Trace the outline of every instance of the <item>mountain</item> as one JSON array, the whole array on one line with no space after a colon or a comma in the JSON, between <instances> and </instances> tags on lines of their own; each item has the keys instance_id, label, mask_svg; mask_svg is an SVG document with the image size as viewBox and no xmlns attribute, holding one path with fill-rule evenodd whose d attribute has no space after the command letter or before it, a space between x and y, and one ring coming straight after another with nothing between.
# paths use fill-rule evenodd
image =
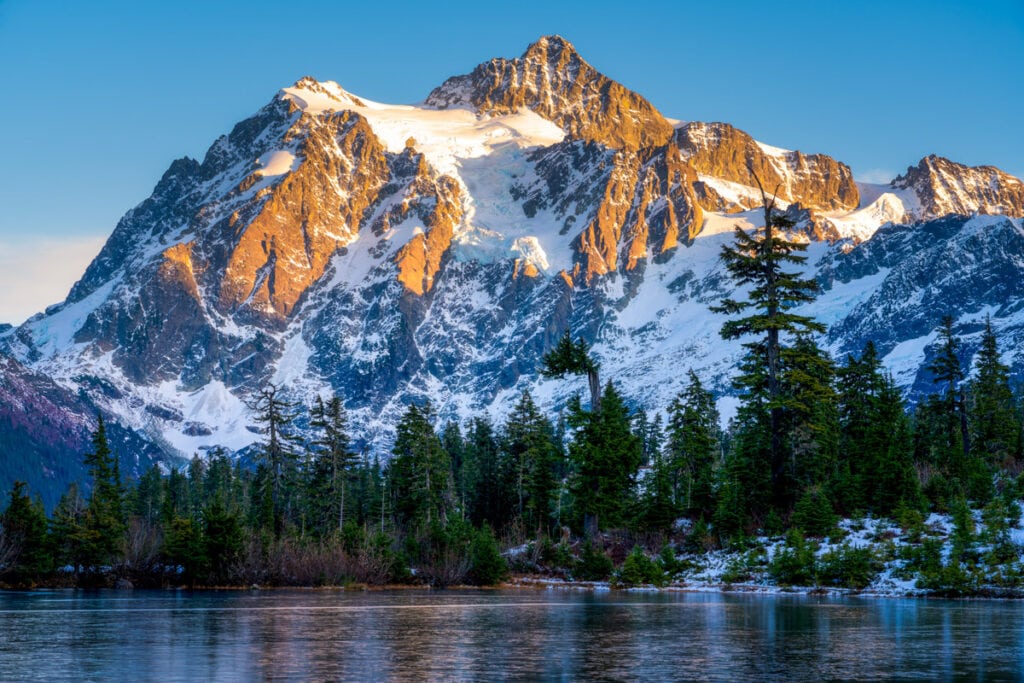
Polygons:
<instances>
[{"instance_id":1,"label":"mountain","mask_svg":"<svg viewBox=\"0 0 1024 683\"><path fill-rule=\"evenodd\" d=\"M51 510L69 483L77 481L87 486L87 473L81 455L91 449L91 433L96 429L98 408L88 397L85 390L74 393L6 356L0 356L0 480L7 488L15 479L29 483L30 490L41 495L47 508ZM113 423L108 430L108 439L119 454L121 471L130 476L138 476L155 462L168 460L168 454L134 431ZM98 393L112 391L112 387L93 384L89 388ZM89 380L82 378L82 383L89 386Z\"/></svg>"},{"instance_id":2,"label":"mountain","mask_svg":"<svg viewBox=\"0 0 1024 683\"><path fill-rule=\"evenodd\" d=\"M0 335L0 352L16 377L46 378L45 394L81 418L95 408L172 459L219 446L240 451L259 438L246 403L254 390L272 380L299 402L330 391L342 396L367 447L384 449L406 402L431 396L444 419L463 419L482 412L497 416L526 387L551 411L581 386L538 378L538 360L567 330L592 342L605 378L616 379L633 402L662 410L679 388L689 366L725 395L741 347L718 338L722 318L706 308L734 290L717 258L735 226L755 227L762 212L756 176L795 222L795 237L809 241L807 270L825 290L806 310L830 325L827 343L836 355L856 350L873 338L905 389L926 392L933 330L946 312L955 315L970 358L981 319L991 314L1017 374L1024 369L1020 282L1024 282L1024 194L1019 180L991 167L970 168L932 155L886 186L856 183L849 167L829 156L774 148L727 124L667 120L648 100L598 72L557 35L538 40L518 59L494 59L442 83L419 105L385 105L349 93L336 83L304 77L215 142L202 160L174 160L149 197L121 218L106 244L63 302ZM9 406L10 420L23 425L54 411L42 401Z\"/></svg>"}]
</instances>

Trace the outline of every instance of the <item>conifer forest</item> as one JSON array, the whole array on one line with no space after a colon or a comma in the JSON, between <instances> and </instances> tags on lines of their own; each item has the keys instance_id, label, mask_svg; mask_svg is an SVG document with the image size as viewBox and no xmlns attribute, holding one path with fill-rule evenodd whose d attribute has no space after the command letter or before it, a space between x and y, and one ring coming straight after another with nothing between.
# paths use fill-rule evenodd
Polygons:
<instances>
[{"instance_id":1,"label":"conifer forest","mask_svg":"<svg viewBox=\"0 0 1024 683\"><path fill-rule=\"evenodd\" d=\"M430 402L406 406L390 454L361 450L347 423L343 396L325 396L306 406L288 401L288 387L267 384L252 404L263 440L241 456L216 450L168 473L156 466L134 481L122 476L120 463L131 454L112 452L101 417L85 459L90 479L70 486L50 514L22 481L14 484L0 510L0 582L12 588L41 585L230 586L271 585L495 585L512 577L657 585L684 583L718 560L721 584L767 581L780 585L866 588L884 571L918 588L949 594L1011 592L1024 586L1024 569L1011 541L1024 493L1021 394L1011 385L997 335L987 323L980 353L965 367L951 317L937 331L941 351L930 368L934 393L912 405L905 400L870 342L859 354L833 359L817 342L825 326L796 310L814 298L817 284L800 276L803 244L789 239L787 221L766 197L764 227L749 233L739 229L720 257L746 298L721 300L713 310L728 316L720 335L745 342L746 356L731 382L740 400L736 415L723 430L714 395L684 359L665 358L686 376L685 390L658 411L633 410L639 397L624 396L583 341L568 334L544 357L543 375L578 384L581 391L555 414L545 414L526 390L501 422L479 416L464 424L439 424Z\"/></svg>"}]
</instances>

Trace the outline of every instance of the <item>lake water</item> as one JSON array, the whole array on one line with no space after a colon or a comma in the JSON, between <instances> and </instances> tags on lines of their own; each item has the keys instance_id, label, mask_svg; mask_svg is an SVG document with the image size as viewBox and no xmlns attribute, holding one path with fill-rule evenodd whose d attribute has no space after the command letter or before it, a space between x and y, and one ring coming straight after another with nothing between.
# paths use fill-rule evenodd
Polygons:
<instances>
[{"instance_id":1,"label":"lake water","mask_svg":"<svg viewBox=\"0 0 1024 683\"><path fill-rule=\"evenodd\" d=\"M132 591L0 593L0 681L53 680L193 681L282 679L287 680L651 680L936 679L1019 680L1024 674L1024 603L1007 601L962 601L737 594L600 592L553 590L347 592L290 590L220 592Z\"/></svg>"}]
</instances>

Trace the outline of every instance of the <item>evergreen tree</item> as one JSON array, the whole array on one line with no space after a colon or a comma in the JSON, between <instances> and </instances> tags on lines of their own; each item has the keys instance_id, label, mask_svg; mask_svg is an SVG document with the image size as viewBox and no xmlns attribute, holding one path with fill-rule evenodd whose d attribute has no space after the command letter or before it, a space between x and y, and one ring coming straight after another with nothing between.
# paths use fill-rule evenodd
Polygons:
<instances>
[{"instance_id":1,"label":"evergreen tree","mask_svg":"<svg viewBox=\"0 0 1024 683\"><path fill-rule=\"evenodd\" d=\"M743 317L723 323L720 335L727 340L754 336L756 340L744 344L748 351L745 368L733 383L742 392L744 401L767 413L767 451L773 504L784 508L791 505L794 491L786 471L791 469L791 454L787 447L787 429L792 422L786 412L793 409L792 396L787 396L783 372L783 352L787 339L803 332L824 332L824 326L809 317L794 313L792 309L813 299L818 287L814 280L801 278L799 272L786 270L786 265L801 265L807 258L799 253L806 250L806 245L786 239L784 232L793 223L774 212L775 196L770 201L758 177L753 175L761 190L764 209L764 226L749 234L739 227L735 230L734 245L724 245L720 256L736 285L749 288L746 300L726 298L711 311Z\"/></svg>"},{"instance_id":2,"label":"evergreen tree","mask_svg":"<svg viewBox=\"0 0 1024 683\"><path fill-rule=\"evenodd\" d=\"M505 463L512 476L515 493L516 513L522 518L528 529L539 531L550 529L552 504L558 485L556 474L558 451L553 439L553 428L534 402L529 392L524 391L505 424L502 442Z\"/></svg>"},{"instance_id":3,"label":"evergreen tree","mask_svg":"<svg viewBox=\"0 0 1024 683\"><path fill-rule=\"evenodd\" d=\"M442 445L447 453L452 466L452 472L456 487L456 492L460 507L464 506L465 494L462 484L461 474L463 467L465 445L461 430L458 423L450 420L446 424L441 433L441 439Z\"/></svg>"},{"instance_id":4,"label":"evergreen tree","mask_svg":"<svg viewBox=\"0 0 1024 683\"><path fill-rule=\"evenodd\" d=\"M461 473L466 497L465 513L471 522L477 526L487 523L493 528L501 529L511 520L513 505L512 476L509 468L503 458L498 440L492 425L486 418L478 417L471 421L464 445L464 460Z\"/></svg>"},{"instance_id":5,"label":"evergreen tree","mask_svg":"<svg viewBox=\"0 0 1024 683\"><path fill-rule=\"evenodd\" d=\"M16 583L26 582L40 577L49 570L51 563L47 533L47 519L41 499L31 500L26 491L27 485L21 481L15 481L9 494L9 502L5 510L0 516L0 576L6 575Z\"/></svg>"},{"instance_id":6,"label":"evergreen tree","mask_svg":"<svg viewBox=\"0 0 1024 683\"><path fill-rule=\"evenodd\" d=\"M85 563L90 566L112 564L120 554L126 529L126 519L123 507L123 493L118 464L109 446L103 419L99 415L97 428L92 437L93 451L84 455L84 462L88 466L92 482L92 490L85 516L84 524L81 530Z\"/></svg>"},{"instance_id":7,"label":"evergreen tree","mask_svg":"<svg viewBox=\"0 0 1024 683\"><path fill-rule=\"evenodd\" d=\"M868 501L868 490L872 488L868 481L882 454L874 450L884 445L875 442L873 437L878 420L879 399L883 385L881 366L874 344L869 340L859 358L849 354L844 365L837 370L838 406L840 431L839 464L839 475L835 484L836 502L846 511L864 509Z\"/></svg>"},{"instance_id":8,"label":"evergreen tree","mask_svg":"<svg viewBox=\"0 0 1024 683\"><path fill-rule=\"evenodd\" d=\"M1001 361L997 338L990 321L987 317L980 348L975 358L975 377L970 381L968 415L970 441L978 456L984 459L993 470L1004 465L1015 457L1021 427L1017 417L1017 408L1009 382L1009 368Z\"/></svg>"},{"instance_id":9,"label":"evergreen tree","mask_svg":"<svg viewBox=\"0 0 1024 683\"><path fill-rule=\"evenodd\" d=\"M410 404L398 425L396 439L393 451L394 457L389 465L389 479L394 510L399 523L416 525L422 522L429 524L435 521L445 525L454 501L451 467L448 455L436 434L432 424L433 410L429 402L422 407Z\"/></svg>"},{"instance_id":10,"label":"evergreen tree","mask_svg":"<svg viewBox=\"0 0 1024 683\"><path fill-rule=\"evenodd\" d=\"M275 536L280 536L291 511L293 486L297 476L297 454L293 447L298 438L291 432L295 405L282 398L279 387L271 383L259 391L255 399L248 407L255 412L255 421L263 426L264 441L258 448L259 463L267 468L261 483L269 487L269 500L272 528Z\"/></svg>"},{"instance_id":11,"label":"evergreen tree","mask_svg":"<svg viewBox=\"0 0 1024 683\"><path fill-rule=\"evenodd\" d=\"M766 522L772 510L771 502L772 496L770 426L768 412L763 401L755 395L738 407L736 416L730 424L731 442L722 468L718 477L717 497L713 519L714 528L720 539L725 540L744 536L754 528Z\"/></svg>"},{"instance_id":12,"label":"evergreen tree","mask_svg":"<svg viewBox=\"0 0 1024 683\"><path fill-rule=\"evenodd\" d=\"M666 533L670 532L677 515L678 509L673 498L672 473L668 460L664 453L659 450L651 456L651 466L647 477L643 482L643 491L640 501L639 517L636 524L642 529Z\"/></svg>"},{"instance_id":13,"label":"evergreen tree","mask_svg":"<svg viewBox=\"0 0 1024 683\"><path fill-rule=\"evenodd\" d=\"M163 490L161 498L161 519L166 524L176 517L190 517L190 502L189 483L187 478L180 470L172 469L167 478L163 480Z\"/></svg>"},{"instance_id":14,"label":"evergreen tree","mask_svg":"<svg viewBox=\"0 0 1024 683\"><path fill-rule=\"evenodd\" d=\"M932 494L937 501L947 498L953 490L985 503L992 494L991 475L983 459L972 453L963 374L959 357L961 342L953 333L953 318L946 315L939 330L939 350L928 369L932 374L935 383L945 389L943 393L926 401L920 422L931 423L923 425L929 438L922 446L943 475L942 483L947 492L938 491L933 481Z\"/></svg>"},{"instance_id":15,"label":"evergreen tree","mask_svg":"<svg viewBox=\"0 0 1024 683\"><path fill-rule=\"evenodd\" d=\"M936 356L927 368L932 374L934 383L946 389L941 395L941 402L936 405L942 410L938 416L942 440L938 445L940 450L938 455L940 463L946 467L952 476L957 477L963 474L968 449L966 425L961 382L964 378L959 357L961 342L953 331L953 318L945 315L939 330L939 348Z\"/></svg>"},{"instance_id":16,"label":"evergreen tree","mask_svg":"<svg viewBox=\"0 0 1024 683\"><path fill-rule=\"evenodd\" d=\"M192 517L175 517L164 525L164 544L163 549L167 564L181 568L181 579L183 583L194 585L199 576L205 572L207 565L205 550L201 529L197 523Z\"/></svg>"},{"instance_id":17,"label":"evergreen tree","mask_svg":"<svg viewBox=\"0 0 1024 683\"><path fill-rule=\"evenodd\" d=\"M786 451L789 457L782 474L782 509L788 509L805 490L819 487L825 497L825 488L835 479L839 432L839 419L836 394L833 386L835 371L831 358L807 334L798 334L793 344L782 349L782 384L786 400L787 436Z\"/></svg>"},{"instance_id":18,"label":"evergreen tree","mask_svg":"<svg viewBox=\"0 0 1024 683\"><path fill-rule=\"evenodd\" d=\"M591 410L595 412L599 411L601 406L601 385L599 377L599 363L591 356L588 345L583 339L573 342L568 331L554 348L544 356L540 374L547 378L560 378L568 374L579 375L587 375L591 399Z\"/></svg>"},{"instance_id":19,"label":"evergreen tree","mask_svg":"<svg viewBox=\"0 0 1024 683\"><path fill-rule=\"evenodd\" d=\"M696 373L690 370L686 387L670 404L668 411L667 465L672 474L673 500L679 508L694 516L711 516L715 507L714 496L714 481L716 464L720 458L721 435L719 425L719 416L712 393L705 389Z\"/></svg>"},{"instance_id":20,"label":"evergreen tree","mask_svg":"<svg viewBox=\"0 0 1024 683\"><path fill-rule=\"evenodd\" d=\"M202 557L210 571L213 582L218 584L229 581L235 564L240 556L243 544L243 534L239 516L228 509L218 492L203 512Z\"/></svg>"},{"instance_id":21,"label":"evergreen tree","mask_svg":"<svg viewBox=\"0 0 1024 683\"><path fill-rule=\"evenodd\" d=\"M132 514L142 519L150 526L157 524L163 507L163 495L164 491L163 476L158 465L154 464L151 468L147 470L139 480L135 488L135 493L131 510Z\"/></svg>"},{"instance_id":22,"label":"evergreen tree","mask_svg":"<svg viewBox=\"0 0 1024 683\"><path fill-rule=\"evenodd\" d=\"M630 411L613 384L609 382L606 386L600 404L600 412L584 411L579 404L578 398L571 402L569 421L576 431L569 450L569 457L573 467L573 475L570 485L575 502L584 519L584 532L591 538L602 528L613 528L623 523L642 454L640 441L632 431Z\"/></svg>"},{"instance_id":23,"label":"evergreen tree","mask_svg":"<svg viewBox=\"0 0 1024 683\"><path fill-rule=\"evenodd\" d=\"M322 536L334 528L340 533L345 526L346 500L353 469L360 457L352 450L347 429L347 418L340 397L334 396L325 405L319 395L315 401L312 413L311 426L318 431L309 480L309 502L315 527Z\"/></svg>"},{"instance_id":24,"label":"evergreen tree","mask_svg":"<svg viewBox=\"0 0 1024 683\"><path fill-rule=\"evenodd\" d=\"M892 514L903 504L919 509L923 503L918 476L913 460L912 429L900 391L892 377L888 375L883 378L883 384L876 402L876 419L869 434L864 453L876 454L868 458L867 476L865 480L865 495L871 506L878 514Z\"/></svg>"},{"instance_id":25,"label":"evergreen tree","mask_svg":"<svg viewBox=\"0 0 1024 683\"><path fill-rule=\"evenodd\" d=\"M76 577L87 561L84 545L85 537L85 521L88 502L82 495L76 482L72 482L56 506L50 521L50 537L51 551L57 564L70 564L73 568Z\"/></svg>"}]
</instances>

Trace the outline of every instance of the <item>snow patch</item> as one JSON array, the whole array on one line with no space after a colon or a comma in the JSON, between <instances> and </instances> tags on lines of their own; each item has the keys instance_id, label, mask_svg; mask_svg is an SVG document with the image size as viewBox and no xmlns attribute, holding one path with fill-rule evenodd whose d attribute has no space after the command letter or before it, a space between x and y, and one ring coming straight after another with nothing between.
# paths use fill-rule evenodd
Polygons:
<instances>
[{"instance_id":1,"label":"snow patch","mask_svg":"<svg viewBox=\"0 0 1024 683\"><path fill-rule=\"evenodd\" d=\"M291 151L283 150L276 150L262 155L255 161L258 168L257 172L265 178L279 176L289 173L297 169L299 164L297 157Z\"/></svg>"}]
</instances>

